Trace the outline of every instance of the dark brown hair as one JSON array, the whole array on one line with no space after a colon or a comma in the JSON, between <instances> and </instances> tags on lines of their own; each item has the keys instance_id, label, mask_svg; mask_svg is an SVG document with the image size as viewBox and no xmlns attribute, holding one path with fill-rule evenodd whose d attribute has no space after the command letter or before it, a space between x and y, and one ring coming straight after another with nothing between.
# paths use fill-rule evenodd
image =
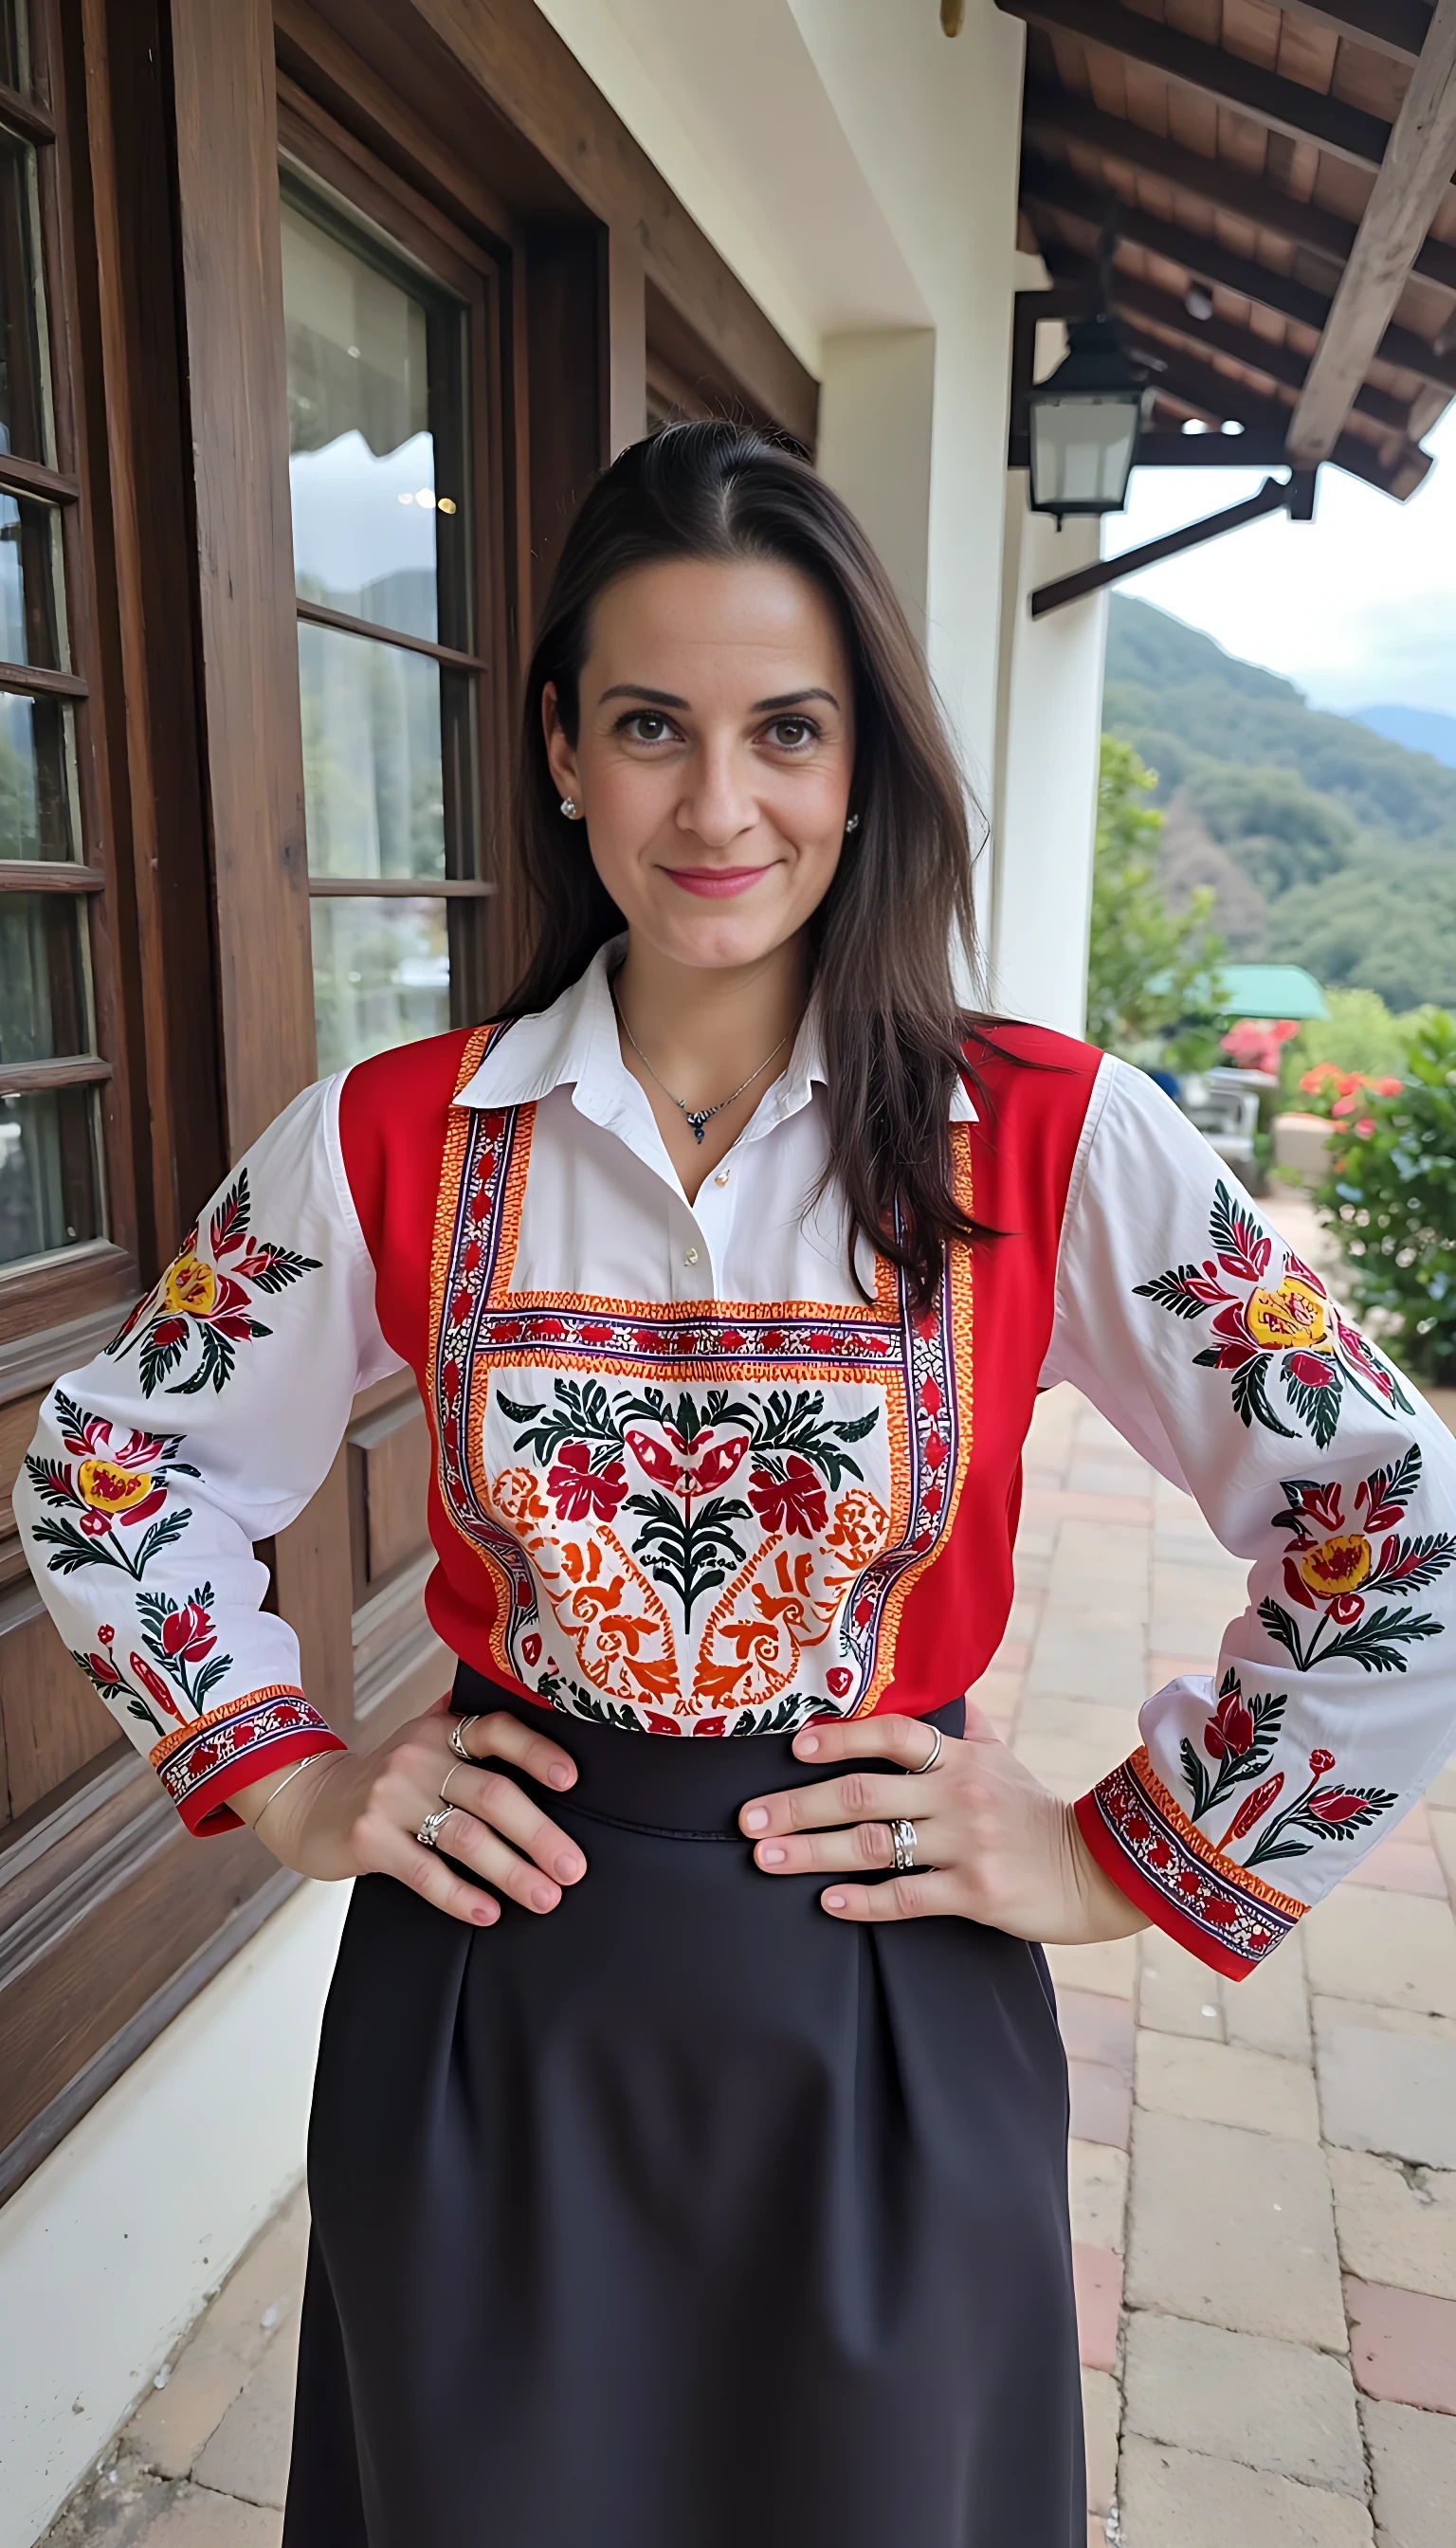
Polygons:
<instances>
[{"instance_id":1,"label":"dark brown hair","mask_svg":"<svg viewBox=\"0 0 1456 2548\"><path fill-rule=\"evenodd\" d=\"M525 686L516 790L516 842L538 917L535 956L502 1015L526 1015L550 1005L625 922L594 870L581 826L563 815L546 755L542 691L554 682L562 726L574 745L579 727L579 676L590 648L592 609L608 586L637 567L670 560L771 560L808 575L835 607L854 674L857 749L850 807L860 820L809 927L812 979L826 1064L830 1167L846 1194L853 1226L906 1272L918 1307L939 1288L948 1242L974 1234L953 1192L947 1111L972 1022L956 1002L951 965L956 939L973 969L976 945L967 797L918 648L886 574L851 511L794 449L726 421L677 423L624 451L590 492L571 525L545 603Z\"/></svg>"}]
</instances>

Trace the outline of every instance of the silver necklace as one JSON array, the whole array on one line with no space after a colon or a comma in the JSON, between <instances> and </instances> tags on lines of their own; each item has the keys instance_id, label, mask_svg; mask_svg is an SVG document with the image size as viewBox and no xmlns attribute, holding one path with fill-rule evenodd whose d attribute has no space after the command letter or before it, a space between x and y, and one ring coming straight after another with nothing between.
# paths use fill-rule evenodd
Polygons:
<instances>
[{"instance_id":1,"label":"silver necklace","mask_svg":"<svg viewBox=\"0 0 1456 2548\"><path fill-rule=\"evenodd\" d=\"M623 1034L653 1080L682 1116L698 1145L702 1143L707 1124L720 1112L730 1106L760 1078L788 1040L791 1031L786 1031L764 1061L728 1096L707 1108L692 1110L664 1083L632 1034L613 992L613 1007Z\"/></svg>"}]
</instances>

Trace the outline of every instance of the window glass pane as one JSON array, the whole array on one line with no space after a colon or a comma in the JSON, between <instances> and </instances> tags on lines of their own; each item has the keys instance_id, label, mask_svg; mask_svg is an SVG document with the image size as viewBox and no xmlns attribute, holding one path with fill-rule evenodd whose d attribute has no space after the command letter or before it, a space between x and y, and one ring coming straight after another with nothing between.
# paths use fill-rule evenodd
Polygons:
<instances>
[{"instance_id":1,"label":"window glass pane","mask_svg":"<svg viewBox=\"0 0 1456 2548\"><path fill-rule=\"evenodd\" d=\"M386 899L324 896L312 901L313 954L318 1067L322 1075L405 1042L444 1032L450 1023L447 904L443 898Z\"/></svg>"},{"instance_id":2,"label":"window glass pane","mask_svg":"<svg viewBox=\"0 0 1456 2548\"><path fill-rule=\"evenodd\" d=\"M0 0L0 78L15 91L26 93L31 84L28 32L24 0Z\"/></svg>"},{"instance_id":3,"label":"window glass pane","mask_svg":"<svg viewBox=\"0 0 1456 2548\"><path fill-rule=\"evenodd\" d=\"M68 1088L0 1099L0 1264L8 1264L104 1235L97 1131L98 1115L96 1092L89 1088Z\"/></svg>"},{"instance_id":4,"label":"window glass pane","mask_svg":"<svg viewBox=\"0 0 1456 2548\"><path fill-rule=\"evenodd\" d=\"M0 492L0 660L57 670L68 670L58 513L54 506Z\"/></svg>"},{"instance_id":5,"label":"window glass pane","mask_svg":"<svg viewBox=\"0 0 1456 2548\"><path fill-rule=\"evenodd\" d=\"M301 622L299 636L309 864L315 877L442 877L446 874L440 674L435 661L389 645Z\"/></svg>"},{"instance_id":6,"label":"window glass pane","mask_svg":"<svg viewBox=\"0 0 1456 2548\"><path fill-rule=\"evenodd\" d=\"M0 893L0 1062L20 1064L92 1049L84 947L85 914L72 894Z\"/></svg>"},{"instance_id":7,"label":"window glass pane","mask_svg":"<svg viewBox=\"0 0 1456 2548\"><path fill-rule=\"evenodd\" d=\"M35 154L29 145L0 131L0 450L54 465L50 426L45 307L37 242L39 238ZM22 85L7 69L5 76L11 85Z\"/></svg>"},{"instance_id":8,"label":"window glass pane","mask_svg":"<svg viewBox=\"0 0 1456 2548\"><path fill-rule=\"evenodd\" d=\"M0 860L72 860L76 855L76 837L72 814L75 799L72 711L63 702L0 691Z\"/></svg>"},{"instance_id":9,"label":"window glass pane","mask_svg":"<svg viewBox=\"0 0 1456 2548\"><path fill-rule=\"evenodd\" d=\"M435 430L452 326L436 301L326 229L285 196L282 218L294 548L299 595L387 627L455 644L468 644L468 631L441 624L441 587L465 589L460 570L467 534L457 433Z\"/></svg>"}]
</instances>

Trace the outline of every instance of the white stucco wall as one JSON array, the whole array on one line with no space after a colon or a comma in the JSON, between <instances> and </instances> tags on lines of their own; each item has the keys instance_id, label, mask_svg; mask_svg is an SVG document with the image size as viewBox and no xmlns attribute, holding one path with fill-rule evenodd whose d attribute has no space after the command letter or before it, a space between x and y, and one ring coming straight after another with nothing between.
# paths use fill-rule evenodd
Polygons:
<instances>
[{"instance_id":1,"label":"white stucco wall","mask_svg":"<svg viewBox=\"0 0 1456 2548\"><path fill-rule=\"evenodd\" d=\"M0 2212L0 2548L30 2548L155 2376L205 2301L300 2176L319 2019L349 1891L345 1885L303 1886L107 2093Z\"/></svg>"}]
</instances>

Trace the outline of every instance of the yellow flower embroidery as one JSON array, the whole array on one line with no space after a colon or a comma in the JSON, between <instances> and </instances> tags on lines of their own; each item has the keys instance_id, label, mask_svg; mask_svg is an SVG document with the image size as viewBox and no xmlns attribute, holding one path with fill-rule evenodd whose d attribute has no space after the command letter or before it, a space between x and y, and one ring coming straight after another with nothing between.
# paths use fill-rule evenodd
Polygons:
<instances>
[{"instance_id":1,"label":"yellow flower embroidery","mask_svg":"<svg viewBox=\"0 0 1456 2548\"><path fill-rule=\"evenodd\" d=\"M205 1319L212 1312L218 1298L219 1280L216 1271L194 1253L184 1253L171 1264L163 1279L163 1298L165 1309Z\"/></svg>"},{"instance_id":2,"label":"yellow flower embroidery","mask_svg":"<svg viewBox=\"0 0 1456 2548\"><path fill-rule=\"evenodd\" d=\"M1246 1303L1246 1318L1249 1330L1257 1345L1269 1350L1297 1349L1332 1351L1327 1332L1327 1303L1314 1287L1294 1274L1286 1274L1276 1289L1257 1288Z\"/></svg>"},{"instance_id":3,"label":"yellow flower embroidery","mask_svg":"<svg viewBox=\"0 0 1456 2548\"><path fill-rule=\"evenodd\" d=\"M1371 1571L1372 1551L1370 1540L1360 1533L1345 1533L1328 1537L1298 1558L1300 1576L1311 1591L1324 1598L1353 1592L1366 1580Z\"/></svg>"},{"instance_id":4,"label":"yellow flower embroidery","mask_svg":"<svg viewBox=\"0 0 1456 2548\"><path fill-rule=\"evenodd\" d=\"M77 1490L84 1502L95 1511L113 1514L126 1514L152 1493L153 1479L150 1473L130 1471L104 1459L89 1457L80 1463L76 1477Z\"/></svg>"}]
</instances>

